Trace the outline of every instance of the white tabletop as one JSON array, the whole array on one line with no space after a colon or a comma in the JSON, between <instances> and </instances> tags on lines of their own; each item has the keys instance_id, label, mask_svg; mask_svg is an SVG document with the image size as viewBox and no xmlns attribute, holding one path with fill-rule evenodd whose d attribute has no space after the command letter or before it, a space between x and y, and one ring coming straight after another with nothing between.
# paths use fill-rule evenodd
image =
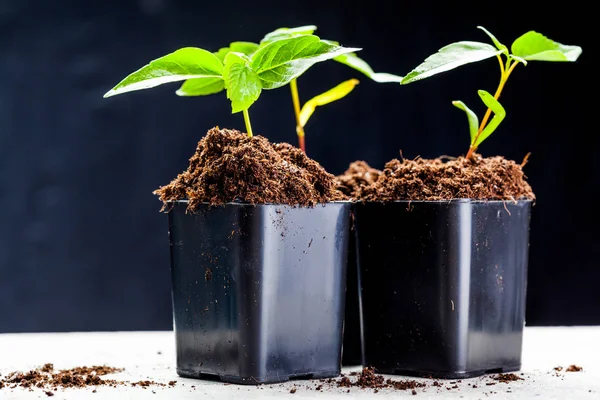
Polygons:
<instances>
[{"instance_id":1,"label":"white tabletop","mask_svg":"<svg viewBox=\"0 0 600 400\"><path fill-rule=\"evenodd\" d=\"M225 384L218 382L179 378L175 371L173 332L50 333L36 334L0 334L0 374L4 376L13 371L26 371L52 362L57 370L81 366L102 365L125 368L124 372L105 376L120 381L152 380L163 383L176 380L176 386L142 388L129 386L103 387L78 389L58 389L52 399L162 399L229 399L288 398L355 398L395 398L402 397L420 399L454 398L459 399L511 398L518 399L600 399L600 327L548 327L544 328L525 328L523 366L522 372L524 380L487 386L486 382L494 382L489 376L463 380L456 383L459 388L449 389L451 381L441 381L442 387L429 386L424 389L417 389L417 398L410 391L382 390L375 394L372 389L351 388L349 393L332 385L325 385L322 391L308 390L309 386L314 388L314 382L298 381L257 387ZM0 399L40 399L48 398L42 389L6 388L0 389ZM581 372L555 372L554 367L561 366L565 368L573 363L584 368ZM357 371L361 368L351 368L342 372ZM416 379L429 384L433 382L425 379ZM389 376L394 379L406 379L405 377ZM297 392L289 393L294 386Z\"/></svg>"}]
</instances>

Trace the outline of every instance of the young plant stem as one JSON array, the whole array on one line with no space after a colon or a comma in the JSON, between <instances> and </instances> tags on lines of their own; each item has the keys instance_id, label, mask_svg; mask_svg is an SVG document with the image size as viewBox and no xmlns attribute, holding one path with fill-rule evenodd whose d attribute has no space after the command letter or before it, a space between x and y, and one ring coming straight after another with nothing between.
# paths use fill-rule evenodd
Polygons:
<instances>
[{"instance_id":1,"label":"young plant stem","mask_svg":"<svg viewBox=\"0 0 600 400\"><path fill-rule=\"evenodd\" d=\"M293 79L290 83L290 86L292 97L296 121L296 129L298 137L299 147L303 152L306 152L305 147L305 137L304 139L305 134L304 130L300 123L300 103L297 84L297 80Z\"/></svg>"},{"instance_id":2,"label":"young plant stem","mask_svg":"<svg viewBox=\"0 0 600 400\"><path fill-rule=\"evenodd\" d=\"M247 135L249 137L253 137L253 134L250 119L248 109L244 109L246 110L243 110L243 114L246 127Z\"/></svg>"},{"instance_id":3,"label":"young plant stem","mask_svg":"<svg viewBox=\"0 0 600 400\"><path fill-rule=\"evenodd\" d=\"M495 99L498 100L507 80L514 69L519 62L515 60L515 61L511 66L511 59L507 59L506 68L503 64L502 59L499 55L498 57L501 71L501 77L500 82L494 96ZM488 122L492 112L491 108L488 108L483 118L479 127L477 135L473 138L472 143L466 156L467 159L472 159L477 148L475 144L477 140L486 126Z\"/></svg>"}]
</instances>

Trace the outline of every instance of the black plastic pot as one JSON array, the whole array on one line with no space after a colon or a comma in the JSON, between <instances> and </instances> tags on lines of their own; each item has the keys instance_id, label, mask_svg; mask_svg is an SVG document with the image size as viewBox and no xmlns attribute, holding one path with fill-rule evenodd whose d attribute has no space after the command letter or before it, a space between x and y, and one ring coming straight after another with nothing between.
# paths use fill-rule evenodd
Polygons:
<instances>
[{"instance_id":1,"label":"black plastic pot","mask_svg":"<svg viewBox=\"0 0 600 400\"><path fill-rule=\"evenodd\" d=\"M312 208L277 205L253 205L233 203L220 207L201 206L193 214L185 212L187 202L177 202L169 212L169 229L173 294L174 325L177 357L177 373L182 377L203 378L217 377L226 382L249 384L280 382L295 378L318 378L333 377L340 374L350 203L330 203Z\"/></svg>"},{"instance_id":2,"label":"black plastic pot","mask_svg":"<svg viewBox=\"0 0 600 400\"><path fill-rule=\"evenodd\" d=\"M514 202L457 200L453 201L374 203L357 204L355 217L360 275L365 364L383 373L455 379L478 376L483 374L519 370L521 365L522 335L525 319L525 302L531 201Z\"/></svg>"},{"instance_id":3,"label":"black plastic pot","mask_svg":"<svg viewBox=\"0 0 600 400\"><path fill-rule=\"evenodd\" d=\"M358 276L358 268L356 254L356 237L353 226L351 227L348 251L348 259L346 293L344 333L342 355L342 366L354 366L363 365L361 328L360 323L360 310Z\"/></svg>"}]
</instances>

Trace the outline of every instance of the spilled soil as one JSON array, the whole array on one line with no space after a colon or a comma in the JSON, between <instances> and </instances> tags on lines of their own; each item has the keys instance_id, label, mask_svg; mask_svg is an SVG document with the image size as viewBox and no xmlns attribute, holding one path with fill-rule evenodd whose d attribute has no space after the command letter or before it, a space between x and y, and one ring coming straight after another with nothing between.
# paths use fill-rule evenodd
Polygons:
<instances>
[{"instance_id":1,"label":"spilled soil","mask_svg":"<svg viewBox=\"0 0 600 400\"><path fill-rule=\"evenodd\" d=\"M337 185L338 190L339 190L347 196L353 199L361 199L361 193L364 188L374 184L378 179L382 172L378 169L372 168L369 164L364 161L355 161L349 165L349 168L342 174L336 177Z\"/></svg>"},{"instance_id":2,"label":"spilled soil","mask_svg":"<svg viewBox=\"0 0 600 400\"><path fill-rule=\"evenodd\" d=\"M471 161L463 157L451 159L446 158L403 160L396 159L389 161L375 182L361 186L359 190L353 192L357 200L386 202L401 200L447 200L468 198L478 200L514 200L528 199L535 200L535 196L529 184L523 171L523 164L518 164L500 156L484 158L477 154Z\"/></svg>"},{"instance_id":3,"label":"spilled soil","mask_svg":"<svg viewBox=\"0 0 600 400\"><path fill-rule=\"evenodd\" d=\"M425 383L414 381L416 380L399 380L385 379L383 375L376 374L373 368L366 367L357 375L357 377L354 381L347 377L342 377L337 384L338 387L358 387L362 389L373 389L377 391L381 389L410 390L427 387Z\"/></svg>"},{"instance_id":4,"label":"spilled soil","mask_svg":"<svg viewBox=\"0 0 600 400\"><path fill-rule=\"evenodd\" d=\"M41 390L48 396L53 396L59 389L95 387L104 386L114 387L123 386L137 386L145 388L152 386L161 387L174 386L176 382L172 381L167 384L150 381L133 382L102 378L102 376L118 373L123 371L123 369L106 366L76 367L71 369L55 370L53 364L48 363L39 368L24 372L17 371L10 373L4 377L0 377L0 389L8 389L23 388L32 390L37 389Z\"/></svg>"},{"instance_id":5,"label":"spilled soil","mask_svg":"<svg viewBox=\"0 0 600 400\"><path fill-rule=\"evenodd\" d=\"M517 375L513 373L506 373L502 374L502 373L491 377L495 380L504 383L515 382L513 381L523 380L523 378L522 378Z\"/></svg>"},{"instance_id":6,"label":"spilled soil","mask_svg":"<svg viewBox=\"0 0 600 400\"><path fill-rule=\"evenodd\" d=\"M205 202L216 205L237 201L259 204L267 203L306 206L313 206L319 203L348 199L345 195L336 188L335 177L325 171L321 165L309 158L300 150L286 143L272 144L265 137L259 136L248 137L237 130L232 130L213 128L199 141L195 154L191 157L188 169L180 174L169 184L158 189L154 192L167 207L169 202L189 199L188 210L194 210L200 204Z\"/></svg>"}]
</instances>

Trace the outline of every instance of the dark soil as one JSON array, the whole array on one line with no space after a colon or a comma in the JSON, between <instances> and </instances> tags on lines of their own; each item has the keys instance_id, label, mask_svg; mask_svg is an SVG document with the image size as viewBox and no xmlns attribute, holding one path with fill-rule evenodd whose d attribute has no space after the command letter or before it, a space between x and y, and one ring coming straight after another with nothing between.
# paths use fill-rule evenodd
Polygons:
<instances>
[{"instance_id":1,"label":"dark soil","mask_svg":"<svg viewBox=\"0 0 600 400\"><path fill-rule=\"evenodd\" d=\"M377 201L384 202L402 200L443 200L462 199L466 198L480 200L512 200L529 199L534 200L535 196L523 173L522 166L512 161L499 156L495 157L484 158L477 154L473 160L468 160L464 157L448 160L440 158L432 159L399 160L395 159L387 163L382 173L374 184L363 187L360 191L360 201Z\"/></svg>"},{"instance_id":2,"label":"dark soil","mask_svg":"<svg viewBox=\"0 0 600 400\"><path fill-rule=\"evenodd\" d=\"M100 378L102 376L122 372L124 369L105 366L78 367L70 369L55 371L53 364L48 363L41 367L27 372L13 372L0 379L0 389L13 389L18 387L30 389L42 389L47 396L53 396L58 389L73 388L81 388L103 386L107 386L114 387L126 385L137 386L144 388L151 386L159 386L164 387L168 385L151 381L131 382ZM173 386L176 381L171 381L168 386Z\"/></svg>"},{"instance_id":3,"label":"dark soil","mask_svg":"<svg viewBox=\"0 0 600 400\"><path fill-rule=\"evenodd\" d=\"M15 387L49 389L55 390L59 388L78 388L90 386L100 386L102 385L115 386L120 382L100 378L100 376L121 372L122 369L104 366L81 367L65 370L55 371L52 364L45 364L43 367L26 372L13 372L4 377L0 382L4 387L17 388Z\"/></svg>"},{"instance_id":4,"label":"dark soil","mask_svg":"<svg viewBox=\"0 0 600 400\"><path fill-rule=\"evenodd\" d=\"M496 380L500 382L507 383L516 381L521 380L525 380L513 373L507 373L505 374L499 374L495 376L492 376L492 379Z\"/></svg>"},{"instance_id":5,"label":"dark soil","mask_svg":"<svg viewBox=\"0 0 600 400\"><path fill-rule=\"evenodd\" d=\"M321 203L347 199L336 187L335 177L325 171L321 165L306 156L304 152L286 143L272 144L265 137L259 136L248 137L239 131L213 128L199 141L195 154L191 157L188 169L179 175L169 184L160 188L154 192L164 203L166 208L169 202L189 199L188 210L193 211L201 202L217 205L235 201L241 201L253 204L262 204L266 203L311 206Z\"/></svg>"},{"instance_id":6,"label":"dark soil","mask_svg":"<svg viewBox=\"0 0 600 400\"><path fill-rule=\"evenodd\" d=\"M354 381L347 377L343 377L337 381L337 387L357 387L363 389L373 389L378 392L381 389L410 390L414 390L417 388L422 388L427 387L425 383L418 382L414 380L408 380L398 381L390 379L385 380L384 376L376 374L373 368L365 367L360 374L356 374L357 377ZM355 376L352 373L351 376Z\"/></svg>"},{"instance_id":7,"label":"dark soil","mask_svg":"<svg viewBox=\"0 0 600 400\"><path fill-rule=\"evenodd\" d=\"M579 366L573 364L568 367L567 367L565 371L568 372L578 372L582 371L583 368Z\"/></svg>"},{"instance_id":8,"label":"dark soil","mask_svg":"<svg viewBox=\"0 0 600 400\"><path fill-rule=\"evenodd\" d=\"M364 161L355 161L349 165L349 167L343 174L336 177L337 187L340 191L351 198L356 199L361 198L362 189L375 183L383 171L371 167Z\"/></svg>"}]
</instances>

